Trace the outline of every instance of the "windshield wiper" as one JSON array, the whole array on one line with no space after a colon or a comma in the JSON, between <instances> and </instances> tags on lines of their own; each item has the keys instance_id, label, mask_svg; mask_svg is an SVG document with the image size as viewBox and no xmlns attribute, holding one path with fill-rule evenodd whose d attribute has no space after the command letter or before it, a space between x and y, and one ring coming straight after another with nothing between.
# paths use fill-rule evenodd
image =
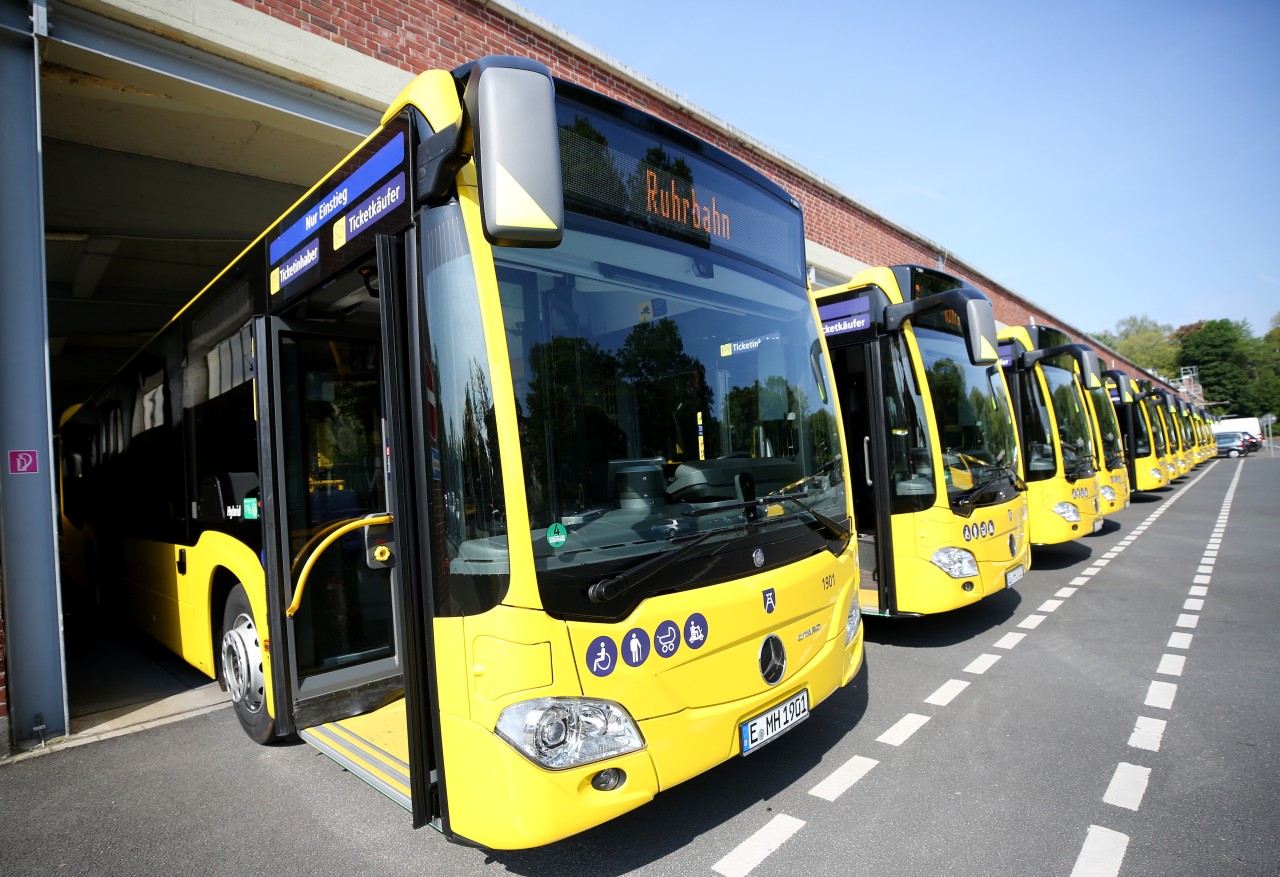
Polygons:
<instances>
[{"instance_id":1,"label":"windshield wiper","mask_svg":"<svg viewBox=\"0 0 1280 877\"><path fill-rule=\"evenodd\" d=\"M602 603L613 599L629 591L654 575L679 558L685 556L694 548L713 535L725 532L725 529L714 529L700 533L675 549L661 552L612 577L600 580L587 588L587 595L593 603Z\"/></svg>"},{"instance_id":2,"label":"windshield wiper","mask_svg":"<svg viewBox=\"0 0 1280 877\"><path fill-rule=\"evenodd\" d=\"M953 503L957 511L968 518L976 504L986 498L993 486L1006 480L1010 481L1016 491L1021 492L1027 489L1026 484L1018 476L1012 466L1001 466L1001 472L995 476L985 479L955 498Z\"/></svg>"},{"instance_id":3,"label":"windshield wiper","mask_svg":"<svg viewBox=\"0 0 1280 877\"><path fill-rule=\"evenodd\" d=\"M801 501L810 495L809 490L791 493L766 495L765 497L720 503L714 506L692 509L684 513L689 516L700 516L722 511L739 509L757 512L762 507L770 505L776 502L791 501L810 514L826 533L836 540L849 540L850 532L837 521L818 511L809 505ZM754 515L747 516L753 521L757 520Z\"/></svg>"}]
</instances>

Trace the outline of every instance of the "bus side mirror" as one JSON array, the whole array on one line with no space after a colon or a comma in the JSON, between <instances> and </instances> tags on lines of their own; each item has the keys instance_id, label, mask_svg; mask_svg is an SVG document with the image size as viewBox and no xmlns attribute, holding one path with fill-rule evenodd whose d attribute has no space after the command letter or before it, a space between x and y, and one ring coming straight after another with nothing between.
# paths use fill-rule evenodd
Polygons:
<instances>
[{"instance_id":1,"label":"bus side mirror","mask_svg":"<svg viewBox=\"0 0 1280 877\"><path fill-rule=\"evenodd\" d=\"M1090 348L1086 347L1081 350L1079 357L1079 364L1081 372L1081 377L1087 390L1103 387L1100 363L1096 353Z\"/></svg>"},{"instance_id":2,"label":"bus side mirror","mask_svg":"<svg viewBox=\"0 0 1280 877\"><path fill-rule=\"evenodd\" d=\"M555 247L563 237L563 191L553 82L547 67L529 59L492 55L475 62L468 74L463 100L467 116L469 143L463 149L475 157L484 234L494 246Z\"/></svg>"},{"instance_id":3,"label":"bus side mirror","mask_svg":"<svg viewBox=\"0 0 1280 877\"><path fill-rule=\"evenodd\" d=\"M966 302L963 323L965 337L970 361L976 365L990 365L998 362L997 337L993 306L990 300L984 297L970 299Z\"/></svg>"}]
</instances>

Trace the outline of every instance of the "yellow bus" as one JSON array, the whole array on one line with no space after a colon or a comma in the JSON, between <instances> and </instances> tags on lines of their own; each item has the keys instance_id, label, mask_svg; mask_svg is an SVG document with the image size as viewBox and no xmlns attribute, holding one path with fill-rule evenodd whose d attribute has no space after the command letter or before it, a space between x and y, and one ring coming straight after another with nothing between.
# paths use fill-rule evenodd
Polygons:
<instances>
[{"instance_id":1,"label":"yellow bus","mask_svg":"<svg viewBox=\"0 0 1280 877\"><path fill-rule=\"evenodd\" d=\"M1099 497L1100 509L1104 517L1129 506L1131 488L1123 437L1109 390L1103 377L1100 373L1094 382L1081 375L1088 383L1086 397L1090 410L1097 459L1095 464L1099 483Z\"/></svg>"},{"instance_id":2,"label":"yellow bus","mask_svg":"<svg viewBox=\"0 0 1280 877\"><path fill-rule=\"evenodd\" d=\"M453 840L499 849L541 845L606 821L733 757L753 756L857 675L863 655L851 502L832 377L807 287L801 209L779 186L712 145L611 99L550 77L546 67L525 59L496 56L415 78L364 142L261 235L100 391L63 423L65 526L141 627L228 688L241 726L257 742L298 734Z\"/></svg>"},{"instance_id":3,"label":"yellow bus","mask_svg":"<svg viewBox=\"0 0 1280 877\"><path fill-rule=\"evenodd\" d=\"M1153 491L1168 486L1168 475L1162 461L1164 445L1163 434L1158 428L1153 429L1147 408L1127 373L1117 370L1105 370L1103 375L1112 399L1124 443L1129 480L1133 491Z\"/></svg>"},{"instance_id":4,"label":"yellow bus","mask_svg":"<svg viewBox=\"0 0 1280 877\"><path fill-rule=\"evenodd\" d=\"M991 303L982 293L941 272L915 265L868 268L843 285L814 292L837 381L837 393L851 455L850 470L861 570L861 606L865 613L891 616L936 613L967 605L1018 583L1029 567L1030 553L1026 530L1026 500L1011 402L996 354L995 325Z\"/></svg>"},{"instance_id":5,"label":"yellow bus","mask_svg":"<svg viewBox=\"0 0 1280 877\"><path fill-rule=\"evenodd\" d=\"M1177 397L1170 391L1163 389L1155 389L1154 391L1160 416L1163 422L1168 443L1171 463L1175 467L1178 477L1187 474L1192 468L1190 460L1188 439L1184 432L1178 414Z\"/></svg>"},{"instance_id":6,"label":"yellow bus","mask_svg":"<svg viewBox=\"0 0 1280 877\"><path fill-rule=\"evenodd\" d=\"M1074 343L1061 330L1034 326L1008 327L998 332L1001 362L1010 387L1024 454L1025 478L1028 488L1029 530L1032 544L1060 544L1098 531L1102 525L1094 444L1084 387L1078 374L1100 383L1100 370L1093 350Z\"/></svg>"},{"instance_id":7,"label":"yellow bus","mask_svg":"<svg viewBox=\"0 0 1280 877\"><path fill-rule=\"evenodd\" d=\"M1162 391L1155 388L1150 380L1138 380L1137 385L1139 391L1138 398L1143 406L1154 437L1158 447L1158 457L1169 485L1181 475L1177 462L1177 443L1170 431L1164 408Z\"/></svg>"}]
</instances>

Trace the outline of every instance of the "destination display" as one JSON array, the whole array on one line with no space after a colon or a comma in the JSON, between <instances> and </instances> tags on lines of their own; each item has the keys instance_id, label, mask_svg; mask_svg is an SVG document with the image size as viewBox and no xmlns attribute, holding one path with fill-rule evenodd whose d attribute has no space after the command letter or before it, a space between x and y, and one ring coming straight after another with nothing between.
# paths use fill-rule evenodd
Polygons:
<instances>
[{"instance_id":1,"label":"destination display","mask_svg":"<svg viewBox=\"0 0 1280 877\"><path fill-rule=\"evenodd\" d=\"M411 213L407 177L409 157L407 126L401 124L389 126L346 164L318 186L312 195L277 223L276 232L267 236L268 286L272 296L290 297L354 261L365 257L373 248L376 233L394 231L410 222Z\"/></svg>"},{"instance_id":2,"label":"destination display","mask_svg":"<svg viewBox=\"0 0 1280 877\"><path fill-rule=\"evenodd\" d=\"M562 95L557 99L565 209L643 229L753 262L802 283L805 269L802 218L798 206L762 177L757 185L748 175L709 155L681 145L675 136L669 137L597 111Z\"/></svg>"}]
</instances>

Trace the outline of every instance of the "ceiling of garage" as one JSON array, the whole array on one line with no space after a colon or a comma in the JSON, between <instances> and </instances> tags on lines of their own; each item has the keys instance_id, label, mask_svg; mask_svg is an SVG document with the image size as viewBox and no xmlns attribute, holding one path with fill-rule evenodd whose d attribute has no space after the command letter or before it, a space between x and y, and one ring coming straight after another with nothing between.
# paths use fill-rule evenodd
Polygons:
<instances>
[{"instance_id":1,"label":"ceiling of garage","mask_svg":"<svg viewBox=\"0 0 1280 877\"><path fill-rule=\"evenodd\" d=\"M41 81L45 217L52 403L55 414L89 394L302 193L359 142L360 134L246 97L70 44L49 41L44 44ZM370 112L367 131L377 122Z\"/></svg>"}]
</instances>

